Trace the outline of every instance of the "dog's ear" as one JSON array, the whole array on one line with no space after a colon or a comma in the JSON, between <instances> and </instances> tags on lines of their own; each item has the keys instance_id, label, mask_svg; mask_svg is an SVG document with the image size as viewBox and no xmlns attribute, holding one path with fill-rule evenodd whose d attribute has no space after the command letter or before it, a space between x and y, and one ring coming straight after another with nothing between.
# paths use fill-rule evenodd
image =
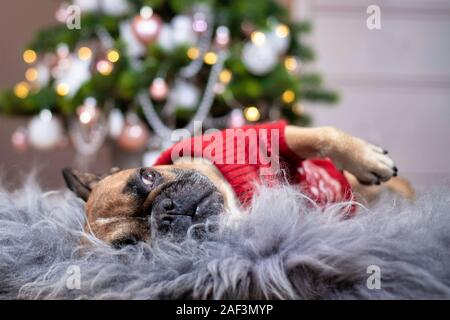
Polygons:
<instances>
[{"instance_id":1,"label":"dog's ear","mask_svg":"<svg viewBox=\"0 0 450 320\"><path fill-rule=\"evenodd\" d=\"M87 201L88 197L92 190L95 186L102 178L98 175L87 173L83 173L71 168L63 168L62 172L64 179L68 188L73 191L76 195L85 201Z\"/></svg>"}]
</instances>

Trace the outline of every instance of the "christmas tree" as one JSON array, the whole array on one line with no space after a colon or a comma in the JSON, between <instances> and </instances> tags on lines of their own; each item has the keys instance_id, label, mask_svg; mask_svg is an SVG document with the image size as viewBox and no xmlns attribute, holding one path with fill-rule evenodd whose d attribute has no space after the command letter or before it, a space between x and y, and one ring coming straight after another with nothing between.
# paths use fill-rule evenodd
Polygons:
<instances>
[{"instance_id":1,"label":"christmas tree","mask_svg":"<svg viewBox=\"0 0 450 320\"><path fill-rule=\"evenodd\" d=\"M215 127L239 126L245 123L284 118L295 124L306 125L310 120L302 107L302 101L335 102L338 95L323 88L320 75L307 71L305 66L314 59L313 51L301 41L303 35L311 31L308 22L295 22L290 18L289 9L272 0L245 1L237 0L79 0L64 4L55 12L59 25L39 32L23 54L24 61L29 65L24 80L11 89L0 93L0 113L33 116L27 129L18 129L12 139L20 146L27 136L33 146L44 149L55 145L66 130L74 146L81 154L93 154L100 148L108 135L126 149L137 151L147 148L150 134L154 135L152 141L167 142L173 129L185 127L193 131L193 120L202 121L204 128Z\"/></svg>"}]
</instances>

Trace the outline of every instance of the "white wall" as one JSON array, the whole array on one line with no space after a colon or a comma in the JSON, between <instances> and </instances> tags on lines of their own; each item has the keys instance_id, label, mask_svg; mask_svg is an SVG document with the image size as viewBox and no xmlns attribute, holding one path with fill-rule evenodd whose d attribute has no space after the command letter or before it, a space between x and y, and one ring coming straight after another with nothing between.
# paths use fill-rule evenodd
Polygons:
<instances>
[{"instance_id":1,"label":"white wall","mask_svg":"<svg viewBox=\"0 0 450 320\"><path fill-rule=\"evenodd\" d=\"M306 106L315 117L315 125L333 125L387 148L397 162L402 175L406 175L416 183L426 186L434 184L436 180L450 185L450 0L377 0L373 1L359 0L296 0L294 13L298 19L311 18L315 32L307 39L317 51L318 59L315 67L325 75L326 83L340 92L342 99L338 107L318 106ZM382 30L369 30L366 26L367 8L371 3L381 6Z\"/></svg>"}]
</instances>

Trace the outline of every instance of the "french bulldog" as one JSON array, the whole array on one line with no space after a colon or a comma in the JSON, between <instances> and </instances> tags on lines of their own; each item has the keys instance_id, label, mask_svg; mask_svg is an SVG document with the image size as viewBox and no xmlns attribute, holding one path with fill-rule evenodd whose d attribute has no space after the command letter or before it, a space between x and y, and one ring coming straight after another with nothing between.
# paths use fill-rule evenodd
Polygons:
<instances>
[{"instance_id":1,"label":"french bulldog","mask_svg":"<svg viewBox=\"0 0 450 320\"><path fill-rule=\"evenodd\" d=\"M177 239L182 239L191 227L223 212L240 213L243 205L242 196L236 187L230 182L229 173L224 171L216 159L199 156L191 157L184 155L164 164L160 164L150 167L121 170L116 169L106 175L98 175L80 172L69 168L63 169L63 176L68 187L79 197L85 201L86 222L85 231L113 246L119 248L142 241L150 241L161 236L169 235ZM331 127L308 128L286 125L280 125L269 128L281 130L279 139L280 145L278 149L282 153L284 148L295 156L305 161L309 159L329 159L331 163L337 167L350 187L356 201L372 202L384 188L412 199L415 192L407 181L397 176L397 168L387 152L383 149ZM256 169L253 180L259 180L260 176L257 165L244 163L245 168ZM338 194L333 196L333 202L349 199ZM244 150L250 153L252 140L244 143ZM271 157L277 156L283 163L283 156L276 155L271 145ZM288 183L297 184L299 180L285 179ZM262 125L254 127L257 132L266 127ZM324 170L318 169L320 174L328 175ZM281 168L287 168L282 162ZM243 181L252 183L258 181ZM243 177L238 175L234 179Z\"/></svg>"}]
</instances>

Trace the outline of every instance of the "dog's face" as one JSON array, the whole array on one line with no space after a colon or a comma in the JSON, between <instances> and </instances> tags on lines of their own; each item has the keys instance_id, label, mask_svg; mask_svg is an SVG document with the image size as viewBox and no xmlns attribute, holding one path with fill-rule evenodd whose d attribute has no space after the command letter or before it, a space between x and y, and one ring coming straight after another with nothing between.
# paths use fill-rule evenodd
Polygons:
<instances>
[{"instance_id":1,"label":"dog's face","mask_svg":"<svg viewBox=\"0 0 450 320\"><path fill-rule=\"evenodd\" d=\"M158 166L151 168L142 168L119 171L103 177L91 174L83 173L70 169L63 169L63 175L68 187L80 197L86 201L86 220L85 231L116 247L134 244L139 241L148 241L162 235L170 235L176 238L184 238L190 226L204 221L209 217L219 214L224 210L224 192L222 192L221 180L214 173L207 170L202 172L189 165L173 165L169 166Z\"/></svg>"}]
</instances>

